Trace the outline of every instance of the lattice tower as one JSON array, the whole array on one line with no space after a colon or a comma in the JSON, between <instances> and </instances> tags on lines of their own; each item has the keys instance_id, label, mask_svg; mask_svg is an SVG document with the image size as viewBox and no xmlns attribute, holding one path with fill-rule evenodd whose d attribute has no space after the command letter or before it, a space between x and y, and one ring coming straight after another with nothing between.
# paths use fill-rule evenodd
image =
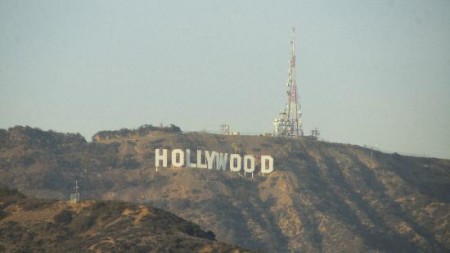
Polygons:
<instances>
[{"instance_id":1,"label":"lattice tower","mask_svg":"<svg viewBox=\"0 0 450 253\"><path fill-rule=\"evenodd\" d=\"M291 46L291 57L289 63L289 68L287 86L287 100L286 107L274 121L274 136L281 136L294 137L303 136L303 133L301 117L302 116L297 89L296 65L295 46L295 28L293 28L292 33L292 38L290 42Z\"/></svg>"}]
</instances>

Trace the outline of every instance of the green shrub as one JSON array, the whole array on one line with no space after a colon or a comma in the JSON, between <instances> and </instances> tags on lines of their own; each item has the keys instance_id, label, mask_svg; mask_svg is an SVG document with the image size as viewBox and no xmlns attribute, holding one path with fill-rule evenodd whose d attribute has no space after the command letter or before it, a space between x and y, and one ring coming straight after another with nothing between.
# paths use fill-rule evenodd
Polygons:
<instances>
[{"instance_id":1,"label":"green shrub","mask_svg":"<svg viewBox=\"0 0 450 253\"><path fill-rule=\"evenodd\" d=\"M16 195L20 195L24 196L16 189L10 189L9 187L2 185L0 185L0 198L6 197L7 196Z\"/></svg>"},{"instance_id":2,"label":"green shrub","mask_svg":"<svg viewBox=\"0 0 450 253\"><path fill-rule=\"evenodd\" d=\"M0 220L4 218L9 214L3 210L0 210Z\"/></svg>"},{"instance_id":3,"label":"green shrub","mask_svg":"<svg viewBox=\"0 0 450 253\"><path fill-rule=\"evenodd\" d=\"M80 215L76 217L75 217L72 222L71 225L75 233L80 233L86 231L95 225L96 221L96 217L95 217L91 215Z\"/></svg>"},{"instance_id":4,"label":"green shrub","mask_svg":"<svg viewBox=\"0 0 450 253\"><path fill-rule=\"evenodd\" d=\"M67 210L62 210L61 212L54 216L54 221L57 223L64 224L64 225L68 224L72 221L73 217L73 213L71 211Z\"/></svg>"},{"instance_id":5,"label":"green shrub","mask_svg":"<svg viewBox=\"0 0 450 253\"><path fill-rule=\"evenodd\" d=\"M28 198L20 202L21 205L24 210L28 211L32 210L41 209L49 206L52 202L52 201L40 199L30 198Z\"/></svg>"}]
</instances>

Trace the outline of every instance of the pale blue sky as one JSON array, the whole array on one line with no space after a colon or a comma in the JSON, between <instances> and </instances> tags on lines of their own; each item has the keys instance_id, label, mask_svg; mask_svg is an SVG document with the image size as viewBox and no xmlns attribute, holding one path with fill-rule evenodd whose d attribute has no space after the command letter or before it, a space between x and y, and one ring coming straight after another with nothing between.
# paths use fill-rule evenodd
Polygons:
<instances>
[{"instance_id":1,"label":"pale blue sky","mask_svg":"<svg viewBox=\"0 0 450 253\"><path fill-rule=\"evenodd\" d=\"M202 130L217 131L223 122L228 122L233 130L249 133L272 132L272 120L284 107L289 55L290 29L295 25L297 32L297 65L298 83L305 133L319 126L324 140L378 147L385 150L450 158L450 0L423 0L267 1L215 1L211 0L191 1L100 1L0 0L0 128L7 128L18 124L65 132L79 132L89 139L96 131L138 127L143 124L175 123L185 130Z\"/></svg>"}]
</instances>

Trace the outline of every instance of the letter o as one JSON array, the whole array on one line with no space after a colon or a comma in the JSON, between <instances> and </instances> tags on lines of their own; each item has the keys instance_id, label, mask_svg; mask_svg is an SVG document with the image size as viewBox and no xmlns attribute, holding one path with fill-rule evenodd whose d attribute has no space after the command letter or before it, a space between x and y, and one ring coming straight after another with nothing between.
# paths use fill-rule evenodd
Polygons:
<instances>
[{"instance_id":1,"label":"letter o","mask_svg":"<svg viewBox=\"0 0 450 253\"><path fill-rule=\"evenodd\" d=\"M180 149L177 149L173 150L171 155L172 161L172 166L177 167L183 167L184 165L184 152Z\"/></svg>"},{"instance_id":2,"label":"letter o","mask_svg":"<svg viewBox=\"0 0 450 253\"><path fill-rule=\"evenodd\" d=\"M239 172L241 169L242 159L240 155L238 154L231 154L230 157L230 170L234 172Z\"/></svg>"},{"instance_id":3,"label":"letter o","mask_svg":"<svg viewBox=\"0 0 450 253\"><path fill-rule=\"evenodd\" d=\"M244 158L244 171L247 173L253 173L255 170L255 159L253 155L245 155Z\"/></svg>"}]
</instances>

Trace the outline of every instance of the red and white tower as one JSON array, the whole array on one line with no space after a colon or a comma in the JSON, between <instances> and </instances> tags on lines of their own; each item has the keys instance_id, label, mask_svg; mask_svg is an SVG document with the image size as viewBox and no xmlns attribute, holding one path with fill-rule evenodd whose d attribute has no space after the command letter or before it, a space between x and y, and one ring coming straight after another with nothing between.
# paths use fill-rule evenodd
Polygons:
<instances>
[{"instance_id":1,"label":"red and white tower","mask_svg":"<svg viewBox=\"0 0 450 253\"><path fill-rule=\"evenodd\" d=\"M292 31L291 48L291 58L289 64L289 74L287 84L287 102L286 107L274 121L274 135L279 136L294 137L303 136L303 133L301 117L302 115L300 109L301 109L298 96L297 89L296 67L295 44L295 27Z\"/></svg>"}]
</instances>

